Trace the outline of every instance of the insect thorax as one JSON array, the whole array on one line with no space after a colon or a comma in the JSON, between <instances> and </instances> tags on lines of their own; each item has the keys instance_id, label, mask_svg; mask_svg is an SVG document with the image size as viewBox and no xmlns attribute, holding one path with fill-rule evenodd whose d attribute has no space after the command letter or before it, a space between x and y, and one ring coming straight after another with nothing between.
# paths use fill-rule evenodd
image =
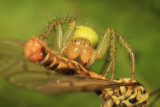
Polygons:
<instances>
[{"instance_id":1,"label":"insect thorax","mask_svg":"<svg viewBox=\"0 0 160 107\"><path fill-rule=\"evenodd\" d=\"M146 105L147 105L148 101L149 94L146 91L142 85L134 80L132 85L125 86L121 86L116 88L107 88L101 91L100 97L104 98L104 100L102 104L102 107L120 107L118 106L127 107L142 107ZM116 82L128 83L130 80L131 79L123 78L118 79L120 80L116 80Z\"/></svg>"}]
</instances>

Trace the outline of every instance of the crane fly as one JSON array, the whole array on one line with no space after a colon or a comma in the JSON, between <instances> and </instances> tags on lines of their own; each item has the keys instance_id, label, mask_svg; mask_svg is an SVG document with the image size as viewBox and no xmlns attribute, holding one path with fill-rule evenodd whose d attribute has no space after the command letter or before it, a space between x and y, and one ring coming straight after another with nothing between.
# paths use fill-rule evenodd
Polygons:
<instances>
[{"instance_id":1,"label":"crane fly","mask_svg":"<svg viewBox=\"0 0 160 107\"><path fill-rule=\"evenodd\" d=\"M20 67L15 71L14 67L18 68L15 65L12 70L4 69L0 71L1 75L15 85L29 89L36 90L40 91L44 93L57 93L68 92L89 91L94 92L102 98L104 99L104 100L101 106L104 107L113 107L124 106L128 107L137 106L137 107L146 105L148 102L148 94L143 86L136 81L135 80L131 83L131 79L127 78L121 78L117 80L113 80L112 82L106 78L102 75L93 71L91 71L87 69L79 63L77 61L66 58L51 50L42 42L37 38L33 37L25 46L24 50L30 51L31 55L27 54L26 56L32 57L34 58L28 59L35 63L39 64L47 68L51 72L47 73L45 71L41 70L43 68L38 68L38 66L34 65L29 62L22 63ZM59 73L67 76L56 76L51 73L55 72L53 73ZM41 59L33 57L38 54L43 52L42 57L37 56ZM52 65L56 64L56 67L54 67L54 72L49 66L50 64ZM47 62L52 60L52 57L56 63L52 62L52 64ZM28 43L33 43L29 49L28 47ZM36 47L38 46L41 48L38 48L34 49L34 43ZM7 52L3 53L1 51L1 55L5 54ZM39 70L35 70L35 69L39 69Z\"/></svg>"},{"instance_id":2,"label":"crane fly","mask_svg":"<svg viewBox=\"0 0 160 107\"><path fill-rule=\"evenodd\" d=\"M52 72L56 72L67 75L80 75L81 77L74 79L67 79L55 81L51 81L41 88L39 88L43 91L48 93L57 91L62 90L64 91L74 87L74 90L85 91L93 91L97 93L100 97L104 98L104 100L102 104L102 107L124 106L139 106L137 105L143 106L147 104L147 101L149 96L148 94L142 85L135 81L135 79L131 86L131 79L122 78L118 80L114 80L112 84L108 79L106 84L106 78L102 75L98 73L91 71L87 69L79 63L74 60L73 60L63 57L46 47L46 45L37 38L36 37L32 37L32 39L27 42L24 50L27 57L30 61L43 66ZM89 76L88 81L85 76ZM81 81L78 82L79 78ZM101 84L105 83L104 86ZM85 83L83 82L85 79ZM98 82L97 86L96 82Z\"/></svg>"}]
</instances>

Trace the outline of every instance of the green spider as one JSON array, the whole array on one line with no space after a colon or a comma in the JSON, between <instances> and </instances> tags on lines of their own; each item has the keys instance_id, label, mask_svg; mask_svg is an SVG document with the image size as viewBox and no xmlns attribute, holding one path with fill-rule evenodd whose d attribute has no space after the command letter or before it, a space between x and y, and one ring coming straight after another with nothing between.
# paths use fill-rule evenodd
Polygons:
<instances>
[{"instance_id":1,"label":"green spider","mask_svg":"<svg viewBox=\"0 0 160 107\"><path fill-rule=\"evenodd\" d=\"M125 42L124 38L113 29L109 27L110 28L107 28L102 38L99 40L98 41L98 36L95 31L88 27L84 26L77 26L77 22L76 22L75 18L69 17L66 18L63 18L54 20L50 23L46 29L42 32L40 36L40 40L44 41L46 44L49 34L50 36L51 31L54 30L56 31L57 39L57 43L58 53L67 57L70 59L77 60L83 63L85 67L89 67L97 60L101 58L105 55L106 51L109 50L110 56L110 62L108 68L105 73L105 77L107 76L112 66L112 72L111 79L112 81L115 73L115 40L118 39L122 45L127 51L131 58L132 68L132 72L131 77L133 81L135 70L135 61L134 54L132 50L129 45ZM69 23L69 26L66 32L63 35L63 25ZM53 31L52 37L54 38L55 35ZM97 48L95 50L94 48L97 44Z\"/></svg>"}]
</instances>

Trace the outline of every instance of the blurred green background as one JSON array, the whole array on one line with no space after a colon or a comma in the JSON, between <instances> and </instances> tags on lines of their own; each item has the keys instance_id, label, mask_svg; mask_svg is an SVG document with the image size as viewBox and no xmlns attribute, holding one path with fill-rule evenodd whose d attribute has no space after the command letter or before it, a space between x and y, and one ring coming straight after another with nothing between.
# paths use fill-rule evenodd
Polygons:
<instances>
[{"instance_id":1,"label":"blurred green background","mask_svg":"<svg viewBox=\"0 0 160 107\"><path fill-rule=\"evenodd\" d=\"M160 1L158 0L111 0L101 0L97 1L89 0L79 0L75 1L69 0L70 1L64 0L13 0L0 0L0 40L5 39L13 39L26 40L30 39L34 35L39 35L40 33L48 23L47 18L50 22L53 19L67 16L69 11L69 16L76 17L79 25L86 25L94 29L100 36L108 26L115 28L118 32L122 34L126 40L133 49L136 55L136 71L135 78L143 84L147 89L150 92L160 87L160 49ZM75 107L99 107L102 100L96 94L87 92L59 94L53 95L46 95L35 91L24 89L14 86L6 81L2 78L0 78L0 106L3 107ZM116 61L116 77L130 77L131 72L131 66L128 55L121 45L118 44L117 48ZM98 73L104 61L104 58L94 64L91 69ZM160 99L154 107L160 107Z\"/></svg>"}]
</instances>

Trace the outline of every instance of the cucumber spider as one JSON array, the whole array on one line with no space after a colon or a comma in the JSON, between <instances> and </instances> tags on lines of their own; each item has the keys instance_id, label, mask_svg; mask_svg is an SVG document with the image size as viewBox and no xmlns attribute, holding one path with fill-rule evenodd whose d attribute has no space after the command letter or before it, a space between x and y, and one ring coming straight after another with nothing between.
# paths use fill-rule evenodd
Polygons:
<instances>
[{"instance_id":1,"label":"cucumber spider","mask_svg":"<svg viewBox=\"0 0 160 107\"><path fill-rule=\"evenodd\" d=\"M105 74L105 78L106 77L112 66L112 71L111 80L112 82L115 72L115 41L117 38L122 45L127 51L131 58L132 68L132 72L131 77L133 81L135 69L135 63L134 54L132 51L132 50L129 45L125 42L124 38L113 29L109 27L110 28L107 28L102 38L98 44L98 37L95 31L94 32L91 28L84 26L77 26L77 22L76 22L75 18L69 17L65 18L63 18L55 20L52 21L45 30L41 33L40 38L40 40L44 41L46 44L49 34L50 36L51 31L54 30L56 31L57 39L57 43L58 53L67 57L70 59L80 59L80 60L84 65L84 66L88 68L89 66L93 64L95 60L97 60L101 58L105 55L106 51L109 50L110 60L110 62ZM63 33L63 25L69 23L69 26L64 35ZM95 50L94 48L97 44L97 48ZM53 31L52 37L54 37L54 33Z\"/></svg>"}]
</instances>

